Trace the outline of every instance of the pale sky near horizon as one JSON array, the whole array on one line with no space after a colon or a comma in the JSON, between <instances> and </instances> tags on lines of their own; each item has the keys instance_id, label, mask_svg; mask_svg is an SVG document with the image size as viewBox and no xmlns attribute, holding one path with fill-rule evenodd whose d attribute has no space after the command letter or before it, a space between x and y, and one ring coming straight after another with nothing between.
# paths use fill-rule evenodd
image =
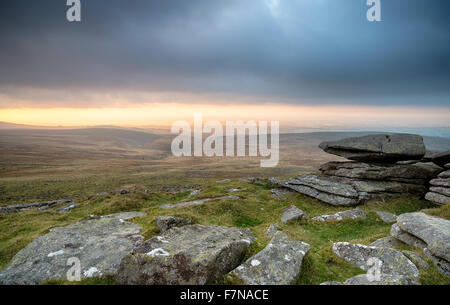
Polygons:
<instances>
[{"instance_id":1,"label":"pale sky near horizon","mask_svg":"<svg viewBox=\"0 0 450 305\"><path fill-rule=\"evenodd\" d=\"M82 0L82 23L67 23L65 0L28 1L22 0L0 1L0 121L47 126L63 126L120 125L124 126L167 125L178 119L191 120L195 111L203 113L206 119L233 120L278 120L284 125L314 128L450 127L450 17L450 3L445 0L420 1L416 0L382 1L382 23L369 23L366 18L366 0L334 1L288 0L190 0L150 1Z\"/></svg>"}]
</instances>

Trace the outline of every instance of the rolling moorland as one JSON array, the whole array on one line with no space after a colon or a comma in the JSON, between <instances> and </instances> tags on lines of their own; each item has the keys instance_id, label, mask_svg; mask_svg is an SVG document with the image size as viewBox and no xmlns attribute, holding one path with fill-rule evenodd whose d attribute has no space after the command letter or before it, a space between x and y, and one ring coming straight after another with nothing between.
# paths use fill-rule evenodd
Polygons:
<instances>
[{"instance_id":1,"label":"rolling moorland","mask_svg":"<svg viewBox=\"0 0 450 305\"><path fill-rule=\"evenodd\" d=\"M0 217L0 269L4 268L15 254L37 237L48 233L50 228L70 224L85 219L90 215L102 215L130 211L142 211L148 215L131 220L143 228L141 233L145 240L159 234L154 220L157 216L166 215L190 218L198 224L249 228L258 239L251 246L246 257L250 257L264 248L271 239L264 234L270 225L279 221L283 209L295 204L311 217L326 214L332 214L347 209L330 205L297 193L287 193L283 199L272 195L270 186L265 183L258 184L246 182L239 178L254 177L259 178L296 176L316 171L321 164L330 161L345 160L324 152L317 147L320 142L367 134L354 132L326 132L280 135L280 161L278 166L273 168L260 168L259 163L260 158L176 158L171 155L170 146L173 136L159 131L104 127L100 128L68 129L30 129L16 128L0 130L0 206L70 198L79 205L75 209L63 214L50 210L41 211L33 209ZM297 284L318 284L328 281L341 281L364 272L333 254L331 249L333 242L344 241L368 245L375 240L389 235L391 226L380 220L375 211L382 210L398 214L424 209L427 213L450 219L450 209L446 206L439 208L427 201L413 196L385 201L371 201L359 207L368 215L366 219L348 220L337 223L317 223L310 220L303 220L280 225L279 229L287 233L291 239L307 242L312 248L303 261L302 272ZM191 200L224 196L231 189L239 189L232 194L241 198L209 202L202 205L166 210L158 207L163 204L177 203L188 198L193 190L203 190L189 198ZM421 271L421 284L450 284L450 280L439 272L430 261L430 267ZM444 151L450 149L450 138L424 137L425 143L429 151ZM81 284L114 284L114 279L106 277L82 280ZM420 251L409 246L403 246L404 250ZM224 278L220 283L229 283L229 279ZM53 283L64 284L69 282L49 281Z\"/></svg>"}]
</instances>

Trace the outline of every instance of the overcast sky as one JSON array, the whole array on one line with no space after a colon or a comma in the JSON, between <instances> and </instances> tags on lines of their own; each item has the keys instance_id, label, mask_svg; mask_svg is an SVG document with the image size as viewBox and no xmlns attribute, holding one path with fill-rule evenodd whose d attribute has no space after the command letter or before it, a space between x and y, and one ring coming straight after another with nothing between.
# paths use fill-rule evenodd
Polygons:
<instances>
[{"instance_id":1,"label":"overcast sky","mask_svg":"<svg viewBox=\"0 0 450 305\"><path fill-rule=\"evenodd\" d=\"M450 0L382 0L382 23L369 23L366 18L366 0L163 0L159 1L137 0L82 0L82 23L69 23L66 19L66 0L2 0L0 6L0 107L31 106L45 106L51 101L51 106L98 106L105 103L104 95L117 94L124 104L146 102L147 94L162 101L193 102L207 98L208 103L220 103L224 101L260 103L265 102L307 105L327 105L450 106Z\"/></svg>"}]
</instances>

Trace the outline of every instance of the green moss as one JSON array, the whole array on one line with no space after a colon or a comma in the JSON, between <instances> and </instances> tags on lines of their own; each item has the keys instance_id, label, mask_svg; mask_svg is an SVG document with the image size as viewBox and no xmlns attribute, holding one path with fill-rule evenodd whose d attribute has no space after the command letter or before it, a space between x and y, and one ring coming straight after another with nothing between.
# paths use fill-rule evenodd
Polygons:
<instances>
[{"instance_id":1,"label":"green moss","mask_svg":"<svg viewBox=\"0 0 450 305\"><path fill-rule=\"evenodd\" d=\"M75 199L80 206L70 212L62 215L50 210L41 212L32 210L0 217L0 268L5 267L15 254L35 238L48 232L51 227L63 226L85 219L91 214L102 215L126 211L145 211L148 216L136 218L132 221L142 226L142 235L147 239L159 233L154 221L157 216L168 215L191 218L197 223L208 225L236 226L251 229L258 240L249 247L245 260L260 251L266 246L270 239L264 235L269 225L280 222L283 209L292 205L297 206L308 214L309 219L280 225L279 229L287 233L292 239L307 242L312 246L303 263L301 275L297 284L317 284L327 281L342 281L364 272L332 254L331 247L333 242L345 241L353 243L368 244L379 238L389 235L391 225L383 223L375 212L381 210L398 214L426 209L426 213L449 219L450 206L436 208L428 202L415 198L404 198L381 202L370 202L360 207L368 216L366 219L352 220L330 223L320 223L310 220L315 216L335 213L349 208L335 207L297 193L286 195L287 200L280 200L271 196L269 187L240 182L234 178L230 183L216 184L217 178L201 179L183 177L182 185L195 185L205 191L192 199L225 195L225 190L232 188L244 188L235 194L245 199L214 201L201 205L166 210L160 209L158 205L178 202L187 198L189 192L173 194L158 189L155 185L180 185L180 176L172 173L158 173L145 179L141 176L125 176L117 172L115 177L107 176L103 179L99 177L97 187L90 186L85 194L105 191L104 187L110 183L110 189L126 184L133 184L137 190L151 188L151 192L122 195L114 194L99 196L81 195ZM33 186L28 195L37 197L46 188L61 192L59 198L68 193L71 180L63 180L55 185L44 185L46 181L23 182L19 181L3 183L4 187L14 193L19 191L21 183ZM450 280L439 273L435 267L420 271L423 284L450 284ZM111 279L90 279L77 284L113 284ZM65 282L50 281L46 284L70 284ZM228 283L229 279L225 278L222 283ZM404 249L415 250L406 245Z\"/></svg>"}]
</instances>

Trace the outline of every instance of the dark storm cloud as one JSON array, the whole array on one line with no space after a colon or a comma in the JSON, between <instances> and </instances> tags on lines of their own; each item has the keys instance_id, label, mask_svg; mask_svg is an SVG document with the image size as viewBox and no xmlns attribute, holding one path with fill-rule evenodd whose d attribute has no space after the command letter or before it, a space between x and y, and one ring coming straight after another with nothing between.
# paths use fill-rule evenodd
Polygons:
<instances>
[{"instance_id":1,"label":"dark storm cloud","mask_svg":"<svg viewBox=\"0 0 450 305\"><path fill-rule=\"evenodd\" d=\"M163 91L188 93L229 94L236 96L259 96L267 100L303 103L329 103L425 105L450 106L450 17L450 3L446 0L410 0L382 1L382 23L369 23L366 19L366 0L260 0L182 0L152 1L82 0L82 23L67 23L65 0L26 1L22 0L7 0L0 3L0 93L15 97L24 88L60 89L70 92L108 92L116 90Z\"/></svg>"}]
</instances>

